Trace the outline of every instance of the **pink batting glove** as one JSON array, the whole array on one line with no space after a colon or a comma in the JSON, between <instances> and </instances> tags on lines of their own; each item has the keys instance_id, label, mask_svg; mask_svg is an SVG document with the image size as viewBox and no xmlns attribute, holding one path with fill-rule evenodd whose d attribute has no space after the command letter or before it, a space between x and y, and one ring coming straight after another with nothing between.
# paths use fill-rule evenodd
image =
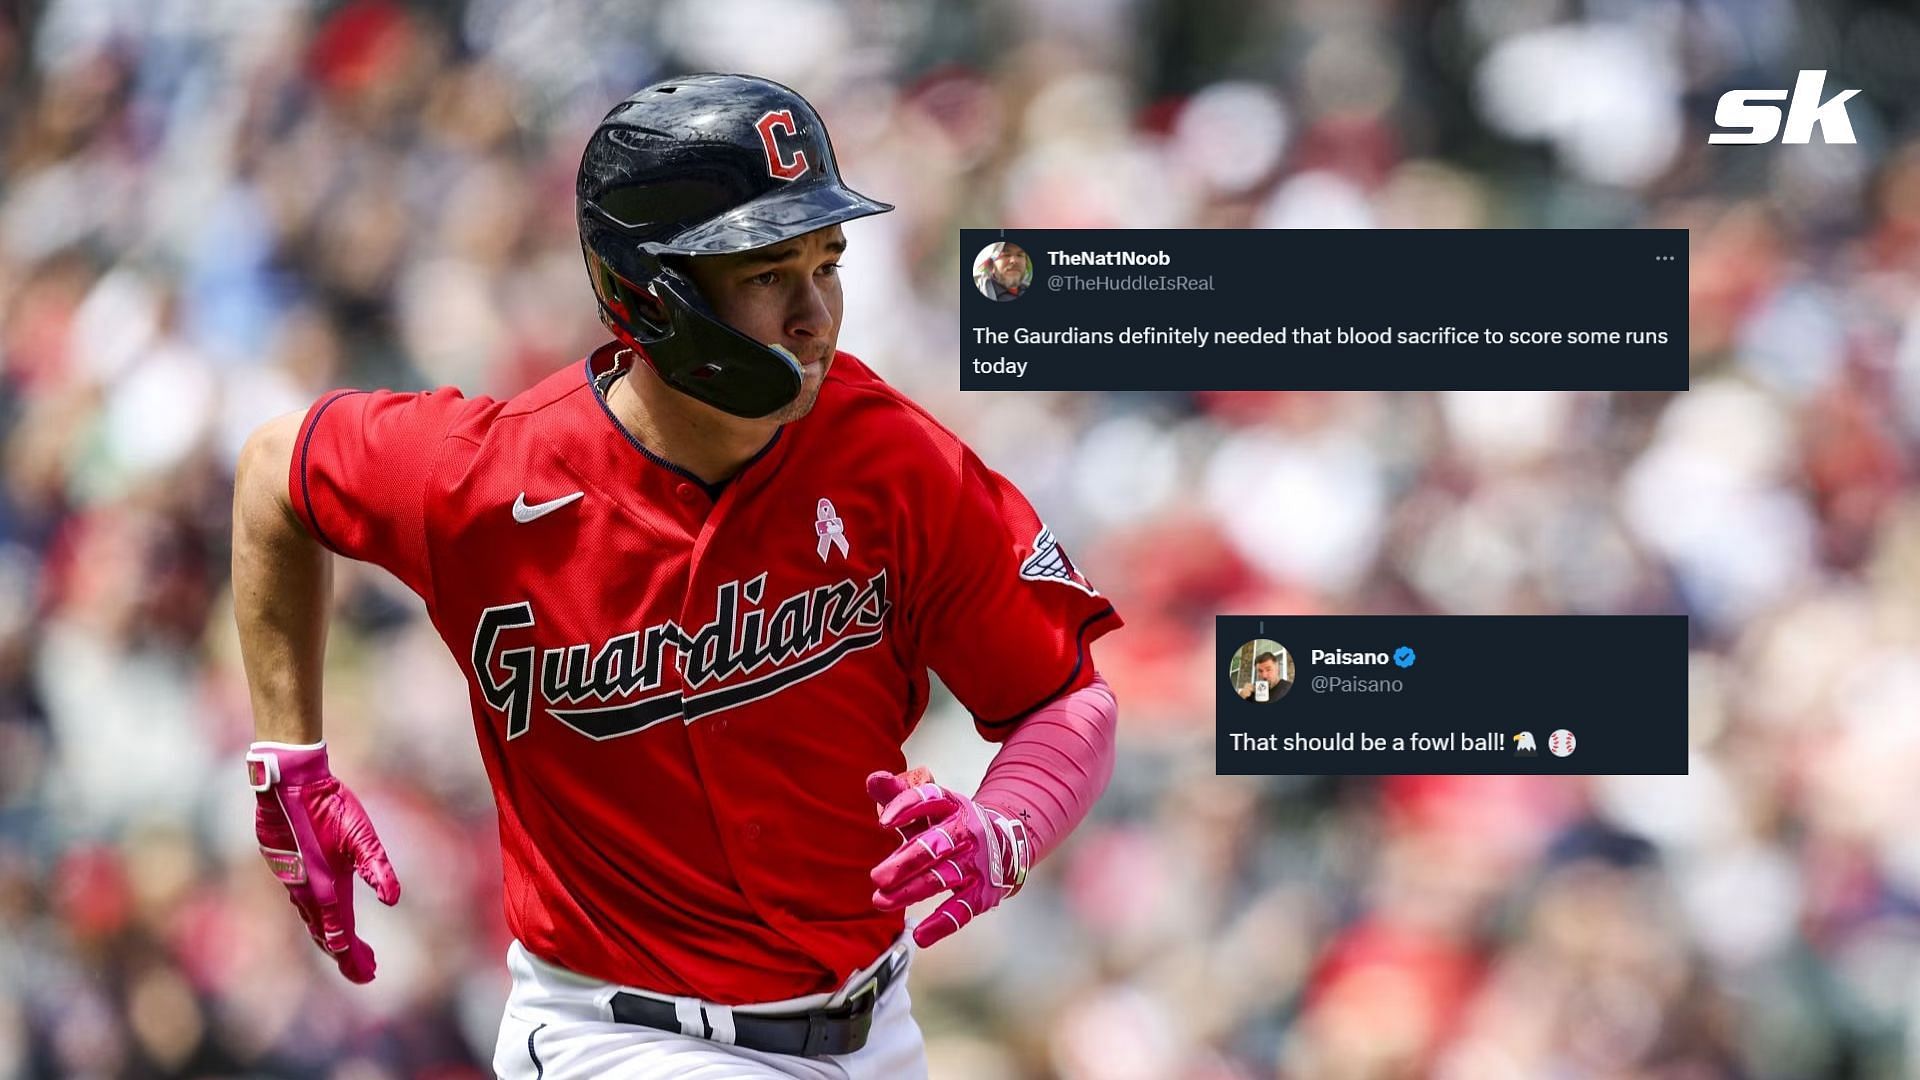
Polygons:
<instances>
[{"instance_id":1,"label":"pink batting glove","mask_svg":"<svg viewBox=\"0 0 1920 1080\"><path fill-rule=\"evenodd\" d=\"M256 792L256 835L269 868L287 889L313 940L333 959L347 980L365 984L375 977L374 951L354 933L352 872L357 871L383 904L394 905L400 897L401 886L370 820L358 798L330 773L324 741L309 746L256 741L246 755L249 786Z\"/></svg>"},{"instance_id":2,"label":"pink batting glove","mask_svg":"<svg viewBox=\"0 0 1920 1080\"><path fill-rule=\"evenodd\" d=\"M900 830L905 842L871 872L876 889L871 902L880 910L899 910L947 891L953 894L913 930L914 940L922 949L940 941L1016 892L1024 882L1031 858L1024 822L932 782L930 774L917 770L905 775L876 771L867 778L868 795L882 806L880 825Z\"/></svg>"}]
</instances>

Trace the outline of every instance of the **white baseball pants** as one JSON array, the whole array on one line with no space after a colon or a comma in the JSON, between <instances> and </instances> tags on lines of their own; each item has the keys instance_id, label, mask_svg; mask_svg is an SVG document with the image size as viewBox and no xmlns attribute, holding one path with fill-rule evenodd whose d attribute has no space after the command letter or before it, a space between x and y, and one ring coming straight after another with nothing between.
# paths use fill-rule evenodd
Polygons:
<instances>
[{"instance_id":1,"label":"white baseball pants","mask_svg":"<svg viewBox=\"0 0 1920 1080\"><path fill-rule=\"evenodd\" d=\"M597 981L538 959L516 941L509 947L507 963L513 981L493 1058L493 1068L500 1080L656 1080L730 1080L734 1078L792 1077L810 1080L926 1080L927 1068L923 1036L912 1016L904 971L877 1003L867 1044L856 1053L813 1058L765 1053L702 1038L613 1021L609 1003L615 993L624 990L675 1003L682 1013L711 1018L729 1007L690 998L675 998ZM735 1008L741 1011L785 1012L825 1005L832 995L824 994Z\"/></svg>"}]
</instances>

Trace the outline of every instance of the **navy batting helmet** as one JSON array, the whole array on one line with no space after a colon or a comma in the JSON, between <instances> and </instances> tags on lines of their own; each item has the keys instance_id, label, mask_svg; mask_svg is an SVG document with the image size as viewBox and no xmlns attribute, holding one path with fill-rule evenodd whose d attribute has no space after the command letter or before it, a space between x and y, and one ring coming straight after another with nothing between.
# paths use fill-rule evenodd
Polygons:
<instances>
[{"instance_id":1,"label":"navy batting helmet","mask_svg":"<svg viewBox=\"0 0 1920 1080\"><path fill-rule=\"evenodd\" d=\"M824 227L892 209L843 185L824 123L800 94L775 82L744 75L698 74L656 83L615 105L586 145L577 179L578 217L582 246L603 321L618 336L643 354L667 384L717 408L742 417L766 416L794 400L801 388L801 370L792 355L742 335L717 317L690 279L666 258L734 253L772 245Z\"/></svg>"}]
</instances>

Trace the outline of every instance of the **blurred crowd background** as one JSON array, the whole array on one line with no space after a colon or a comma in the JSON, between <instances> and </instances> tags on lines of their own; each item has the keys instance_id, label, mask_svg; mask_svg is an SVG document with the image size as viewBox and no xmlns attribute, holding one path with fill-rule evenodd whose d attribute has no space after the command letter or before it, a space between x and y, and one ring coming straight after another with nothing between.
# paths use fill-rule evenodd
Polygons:
<instances>
[{"instance_id":1,"label":"blurred crowd background","mask_svg":"<svg viewBox=\"0 0 1920 1080\"><path fill-rule=\"evenodd\" d=\"M938 1078L1847 1078L1920 1074L1920 302L1920 18L1910 4L1776 0L1016 0L978 5L928 0L469 0L27 0L0 10L0 1077L471 1077L484 1075L505 990L495 828L457 669L410 594L378 569L342 564L326 701L336 770L365 798L408 891L397 910L360 905L380 978L354 989L315 952L256 852L239 762L251 725L227 591L232 464L251 426L344 384L509 395L602 341L573 230L572 176L586 135L608 105L657 77L693 69L749 70L796 85L828 117L849 182L900 210L849 226L843 345L916 397L1021 485L1129 624L1095 649L1124 706L1121 763L1107 799L1016 901L916 962L913 993ZM958 227L1672 227L1692 230L1690 393L962 394L957 391ZM1212 775L1215 612L1684 613L1692 618L1687 777L1226 779ZM1786 87L1812 66L1846 89L1857 145L1708 147L1713 102L1728 88ZM974 782L991 754L950 701L936 701L911 750L950 782ZM1277 239L1270 268L1279 312L1294 270Z\"/></svg>"}]
</instances>

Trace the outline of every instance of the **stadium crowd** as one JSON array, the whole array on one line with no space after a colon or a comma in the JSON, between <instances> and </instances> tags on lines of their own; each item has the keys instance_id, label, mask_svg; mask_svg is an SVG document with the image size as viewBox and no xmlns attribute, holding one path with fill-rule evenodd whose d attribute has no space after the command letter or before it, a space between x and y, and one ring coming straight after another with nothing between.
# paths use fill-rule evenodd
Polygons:
<instances>
[{"instance_id":1,"label":"stadium crowd","mask_svg":"<svg viewBox=\"0 0 1920 1080\"><path fill-rule=\"evenodd\" d=\"M1122 703L1121 763L1107 799L1018 899L917 961L913 989L935 1076L1111 1078L1787 1078L1920 1076L1920 499L1913 484L1920 403L1920 16L1894 5L1662 0L1384 3L744 0L404 3L399 0L51 0L0 14L0 1077L481 1077L506 988L495 822L458 671L410 593L377 568L339 564L326 707L335 768L364 798L408 891L398 908L359 907L381 974L353 988L316 953L256 851L239 760L252 728L226 588L232 464L250 428L342 384L509 395L602 341L573 227L573 174L585 136L608 105L657 76L688 69L748 70L793 83L822 108L850 182L900 209L849 226L843 345L916 397L1023 487L1129 624L1095 650ZM991 394L957 391L958 227L1659 227L1691 229L1691 390L1685 393ZM1692 618L1687 777L1220 778L1213 775L1215 612L1684 613ZM1709 148L1705 129L1718 93L1820 65L1854 85L1857 145ZM913 760L966 787L992 755L950 700L939 700L914 736ZM1275 313L1295 267L1274 233Z\"/></svg>"}]
</instances>

